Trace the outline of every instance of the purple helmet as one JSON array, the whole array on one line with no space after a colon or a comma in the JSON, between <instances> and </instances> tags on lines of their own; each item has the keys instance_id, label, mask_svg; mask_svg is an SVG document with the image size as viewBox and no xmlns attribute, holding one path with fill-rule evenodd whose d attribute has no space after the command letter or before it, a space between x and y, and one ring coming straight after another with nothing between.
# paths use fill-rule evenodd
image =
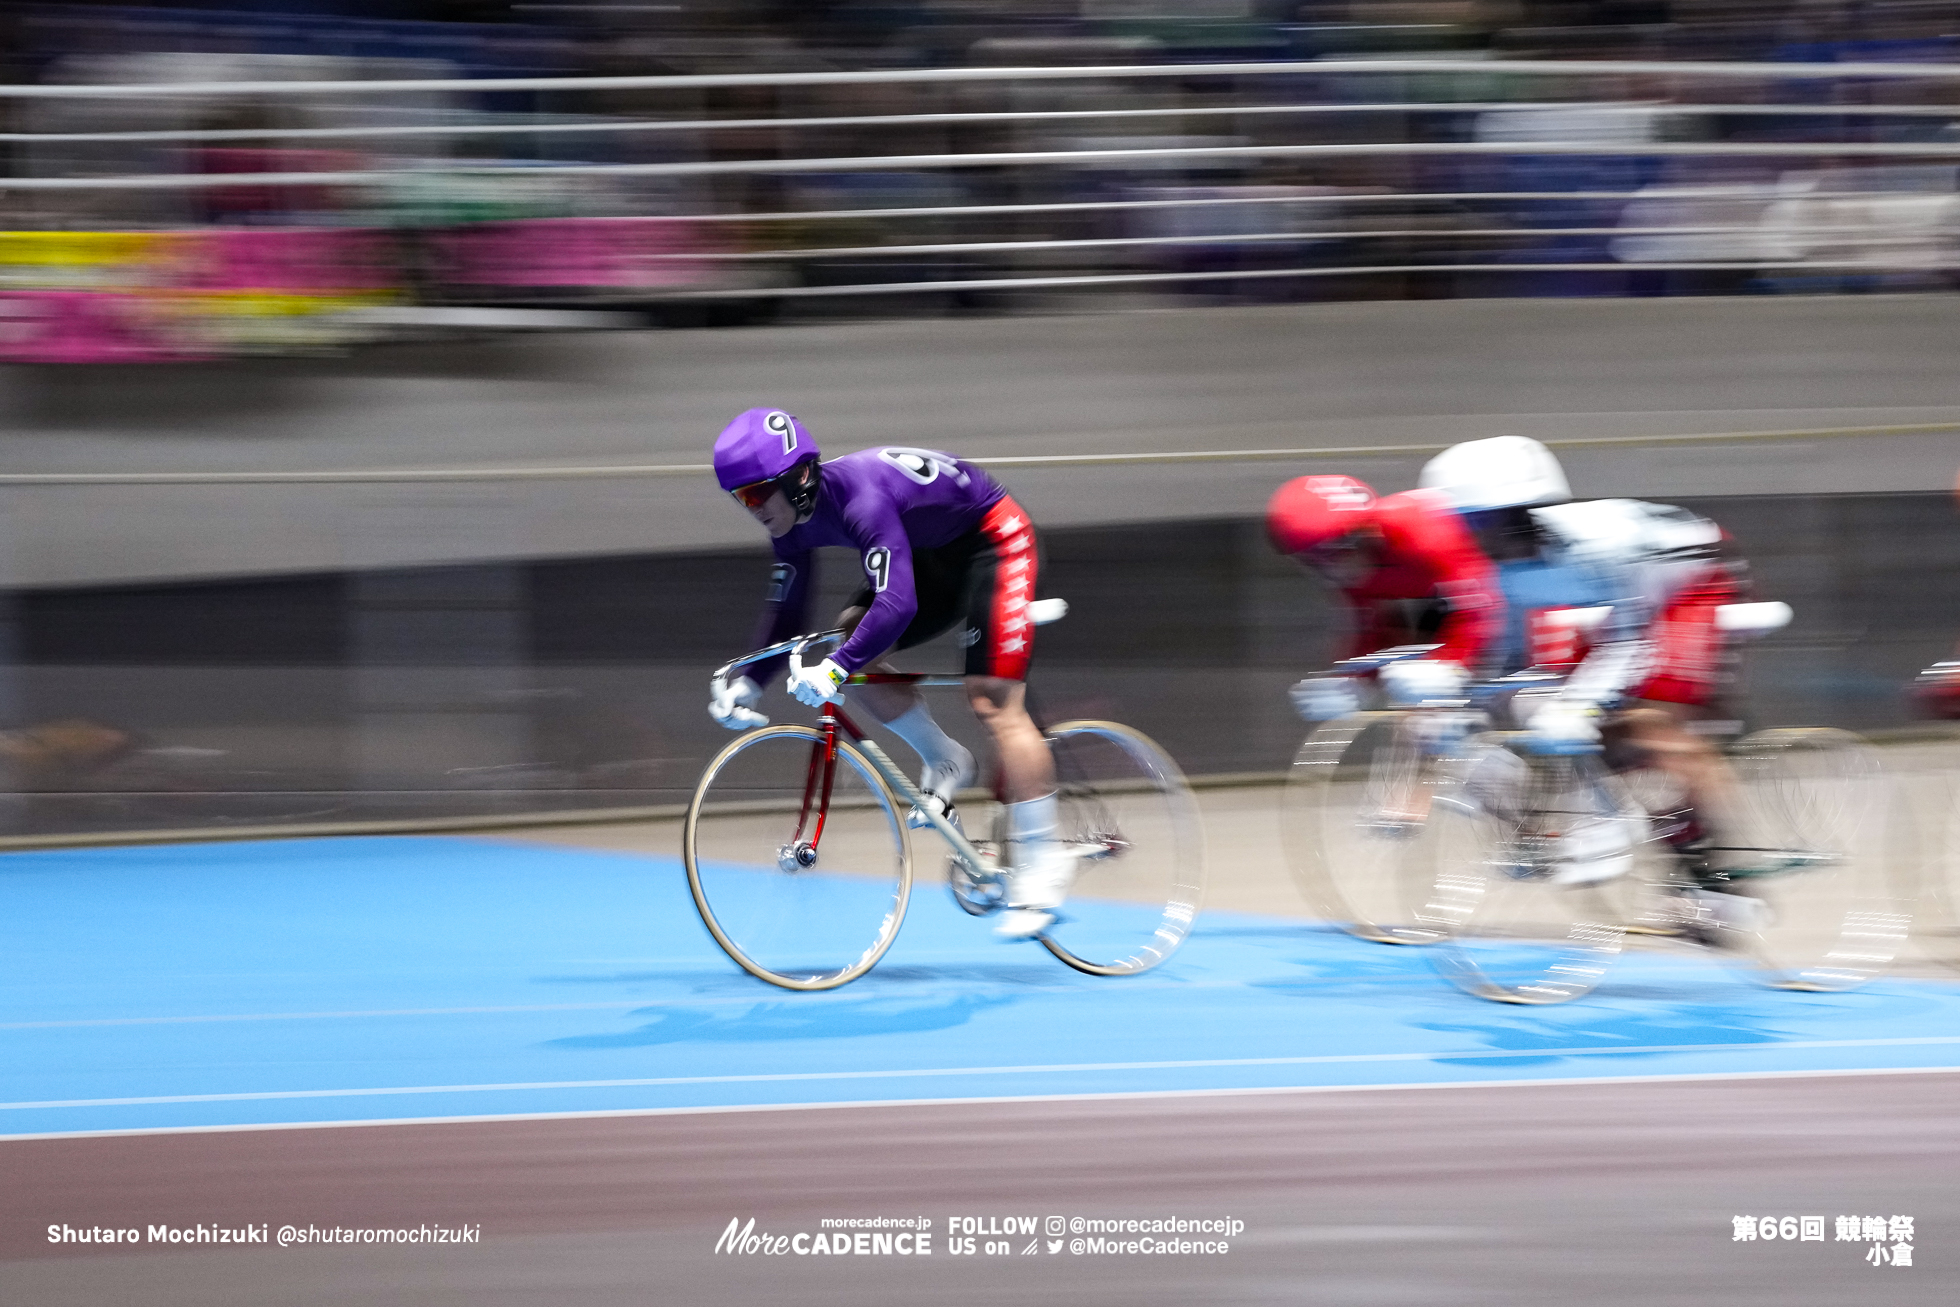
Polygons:
<instances>
[{"instance_id":1,"label":"purple helmet","mask_svg":"<svg viewBox=\"0 0 1960 1307\"><path fill-rule=\"evenodd\" d=\"M818 445L797 418L780 409L754 408L740 414L721 433L715 442L713 461L719 484L727 491L781 477L801 463L821 457Z\"/></svg>"}]
</instances>

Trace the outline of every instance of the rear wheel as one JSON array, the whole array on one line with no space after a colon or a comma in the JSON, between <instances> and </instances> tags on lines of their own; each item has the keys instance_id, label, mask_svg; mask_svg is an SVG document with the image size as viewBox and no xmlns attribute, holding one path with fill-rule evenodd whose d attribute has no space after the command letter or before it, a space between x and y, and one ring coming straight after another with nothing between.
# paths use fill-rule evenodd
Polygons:
<instances>
[{"instance_id":1,"label":"rear wheel","mask_svg":"<svg viewBox=\"0 0 1960 1307\"><path fill-rule=\"evenodd\" d=\"M1912 811L1925 814L1921 910L1914 936L1930 957L1949 967L1960 969L1960 866L1960 779L1939 759L1923 760L1914 779L1916 793Z\"/></svg>"},{"instance_id":2,"label":"rear wheel","mask_svg":"<svg viewBox=\"0 0 1960 1307\"><path fill-rule=\"evenodd\" d=\"M1916 896L1908 869L1911 853L1903 804L1875 749L1849 732L1822 728L1768 730L1740 741L1733 755L1744 801L1740 848L1718 850L1717 871L1725 870L1728 888L1766 904L1766 918L1746 943L1770 984L1787 989L1832 991L1853 988L1888 970L1906 943Z\"/></svg>"},{"instance_id":3,"label":"rear wheel","mask_svg":"<svg viewBox=\"0 0 1960 1307\"><path fill-rule=\"evenodd\" d=\"M1047 732L1057 773L1059 836L1077 851L1077 874L1066 902L1040 940L1053 955L1075 969L1098 975L1131 975L1147 970L1167 959L1186 939L1203 903L1204 835L1196 800L1177 765L1145 736L1116 723L1074 720Z\"/></svg>"}]
</instances>

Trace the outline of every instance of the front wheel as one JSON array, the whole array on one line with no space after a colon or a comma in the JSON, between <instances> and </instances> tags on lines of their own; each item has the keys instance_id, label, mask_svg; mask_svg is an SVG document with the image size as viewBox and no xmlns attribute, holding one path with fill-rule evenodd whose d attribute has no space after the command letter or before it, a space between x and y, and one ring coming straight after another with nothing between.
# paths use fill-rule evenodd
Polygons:
<instances>
[{"instance_id":1,"label":"front wheel","mask_svg":"<svg viewBox=\"0 0 1960 1307\"><path fill-rule=\"evenodd\" d=\"M702 920L720 947L747 972L769 983L794 990L823 990L841 985L867 972L892 945L908 905L912 874L909 845L901 809L884 780L856 748L808 726L779 725L747 733L726 747L705 770L684 820L683 853L691 893Z\"/></svg>"},{"instance_id":2,"label":"front wheel","mask_svg":"<svg viewBox=\"0 0 1960 1307\"><path fill-rule=\"evenodd\" d=\"M1039 938L1053 955L1071 967L1090 974L1118 976L1146 972L1168 958L1186 939L1203 904L1204 838L1197 802L1177 765L1144 735L1116 723L1072 720L1047 732L1056 767L1060 837L1077 852L1077 877L1056 922Z\"/></svg>"},{"instance_id":3,"label":"front wheel","mask_svg":"<svg viewBox=\"0 0 1960 1307\"><path fill-rule=\"evenodd\" d=\"M1431 892L1433 864L1426 834L1431 799L1440 784L1437 759L1421 738L1417 715L1409 712L1360 713L1322 725L1301 747L1290 770L1282 803L1282 831L1288 864L1303 894L1322 917L1361 939L1391 944L1429 944L1441 937L1437 927L1420 919Z\"/></svg>"},{"instance_id":4,"label":"front wheel","mask_svg":"<svg viewBox=\"0 0 1960 1307\"><path fill-rule=\"evenodd\" d=\"M1625 929L1598 889L1631 873L1647 824L1646 814L1595 756L1522 756L1492 737L1474 738L1453 767L1457 784L1435 799L1433 824L1438 848L1438 874L1423 919L1446 937L1428 956L1445 978L1472 995L1500 1002L1543 1005L1567 1002L1594 989L1624 945Z\"/></svg>"}]
</instances>

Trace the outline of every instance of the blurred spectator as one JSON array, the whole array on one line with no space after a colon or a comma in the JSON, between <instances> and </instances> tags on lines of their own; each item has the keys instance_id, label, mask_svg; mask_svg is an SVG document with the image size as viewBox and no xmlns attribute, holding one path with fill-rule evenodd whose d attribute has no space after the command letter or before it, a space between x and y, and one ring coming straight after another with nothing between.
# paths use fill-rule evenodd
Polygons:
<instances>
[{"instance_id":1,"label":"blurred spectator","mask_svg":"<svg viewBox=\"0 0 1960 1307\"><path fill-rule=\"evenodd\" d=\"M420 80L432 90L258 91L3 99L10 175L53 186L0 190L0 359L164 361L239 352L331 348L467 321L528 328L567 322L566 304L644 311L663 321L748 318L787 295L807 313L967 308L1011 278L1133 285L1136 273L1192 273L1157 293L1175 296L1639 293L1945 286L1953 249L1954 169L1903 159L1865 167L1850 147L1950 145L1960 121L1949 80L1811 77L1497 76L1500 58L1954 62L1944 7L1907 0L688 0L679 3L285 0L276 6L45 4L0 7L0 76L43 83L143 85ZM1447 73L1347 65L1332 73L1167 76L485 90L469 79L527 76L749 74L980 66L1245 63L1441 53L1459 57ZM1763 143L1816 147L1795 163L1750 154ZM739 315L687 307L741 302ZM1668 157L1684 141L1707 154Z\"/></svg>"}]
</instances>

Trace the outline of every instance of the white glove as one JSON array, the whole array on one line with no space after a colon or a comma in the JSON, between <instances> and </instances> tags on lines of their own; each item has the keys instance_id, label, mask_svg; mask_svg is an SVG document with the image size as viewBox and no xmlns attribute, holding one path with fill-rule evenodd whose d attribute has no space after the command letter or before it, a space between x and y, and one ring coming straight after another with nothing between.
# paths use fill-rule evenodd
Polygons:
<instances>
[{"instance_id":1,"label":"white glove","mask_svg":"<svg viewBox=\"0 0 1960 1307\"><path fill-rule=\"evenodd\" d=\"M1359 696L1350 677L1320 676L1303 679L1290 688L1289 694L1297 713L1308 722L1328 721L1352 714L1359 710Z\"/></svg>"},{"instance_id":2,"label":"white glove","mask_svg":"<svg viewBox=\"0 0 1960 1307\"><path fill-rule=\"evenodd\" d=\"M753 709L762 700L762 688L748 676L740 676L731 681L718 677L711 682L710 714L721 726L737 731L768 724L769 718Z\"/></svg>"},{"instance_id":3,"label":"white glove","mask_svg":"<svg viewBox=\"0 0 1960 1307\"><path fill-rule=\"evenodd\" d=\"M1400 708L1463 700L1468 678L1464 669L1456 663L1430 659L1404 659L1384 666L1377 676L1390 703Z\"/></svg>"},{"instance_id":4,"label":"white glove","mask_svg":"<svg viewBox=\"0 0 1960 1307\"><path fill-rule=\"evenodd\" d=\"M824 702L841 702L843 697L837 690L850 674L832 659L828 658L815 665L793 665L787 687L795 699L814 708Z\"/></svg>"},{"instance_id":5,"label":"white glove","mask_svg":"<svg viewBox=\"0 0 1960 1307\"><path fill-rule=\"evenodd\" d=\"M1554 698L1534 713L1529 723L1530 747L1536 752L1555 753L1587 752L1597 747L1600 739L1598 724L1599 710L1591 703Z\"/></svg>"}]
</instances>

